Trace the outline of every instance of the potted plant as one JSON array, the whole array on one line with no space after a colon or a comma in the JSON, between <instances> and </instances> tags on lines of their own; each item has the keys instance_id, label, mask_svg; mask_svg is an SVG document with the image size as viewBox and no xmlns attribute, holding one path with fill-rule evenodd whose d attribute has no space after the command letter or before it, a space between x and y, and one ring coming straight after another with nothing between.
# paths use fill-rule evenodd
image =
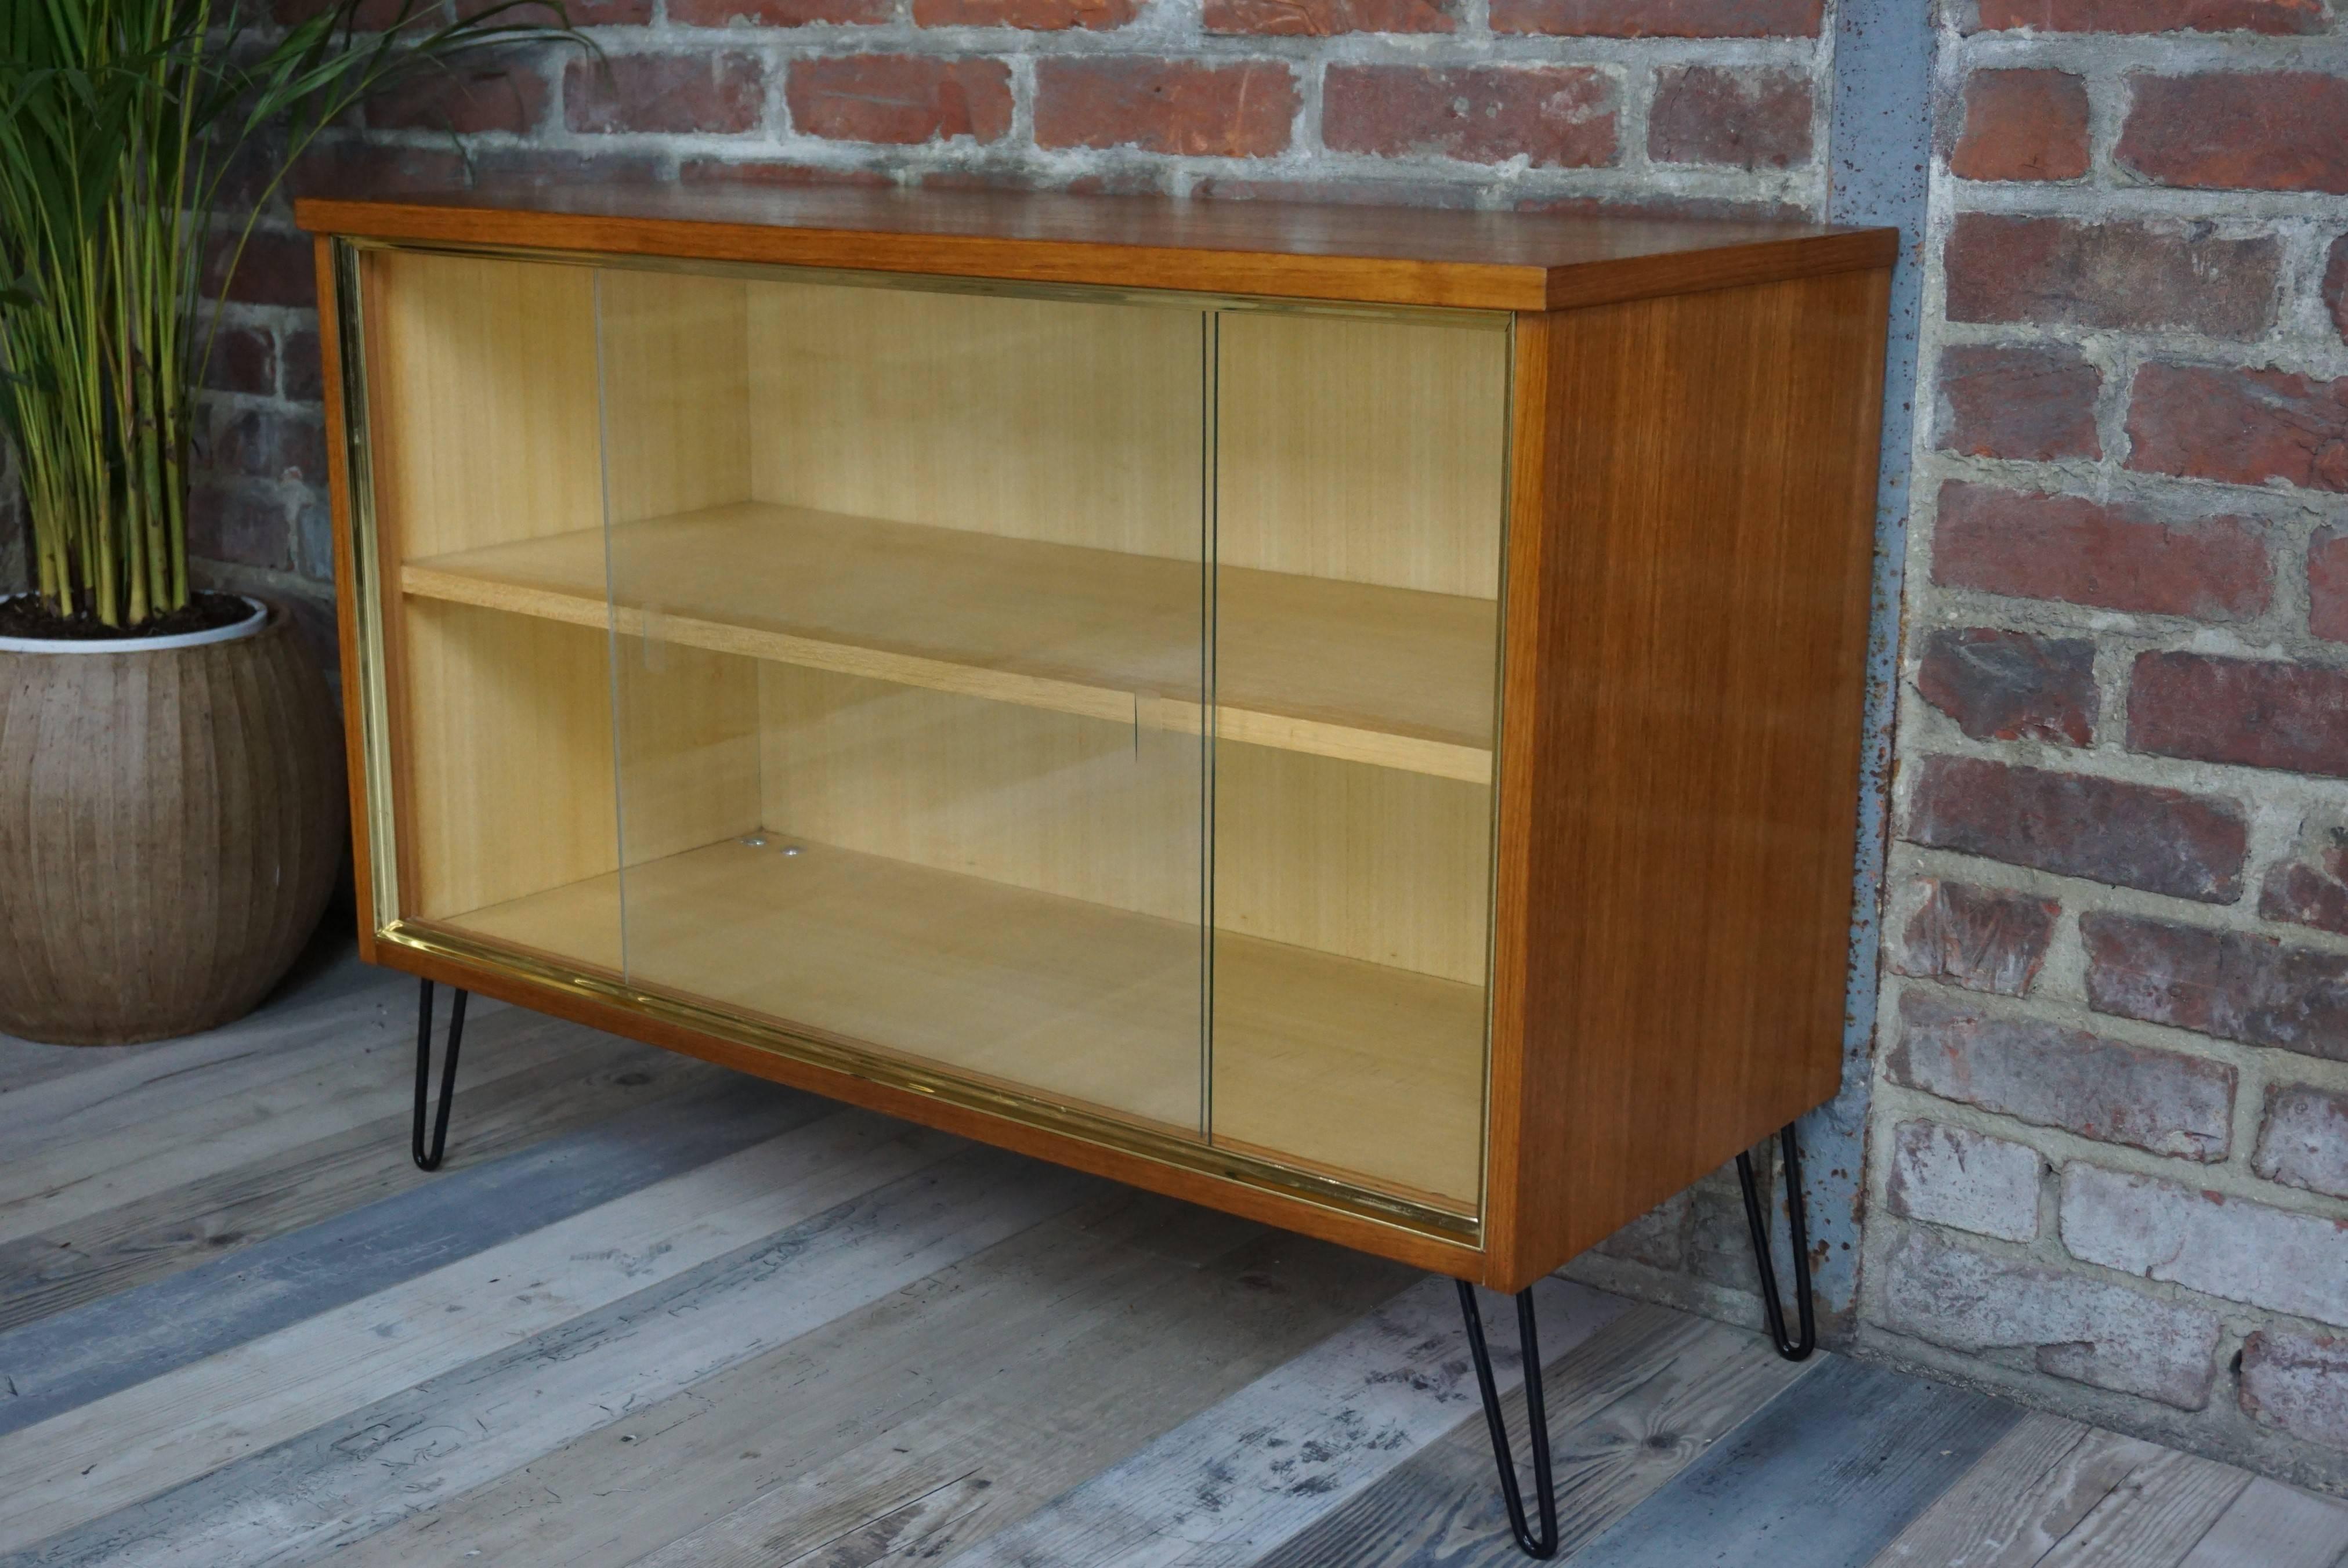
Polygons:
<instances>
[{"instance_id":1,"label":"potted plant","mask_svg":"<svg viewBox=\"0 0 2348 1568\"><path fill-rule=\"evenodd\" d=\"M15 446L28 517L34 591L0 600L0 1031L66 1044L118 1043L192 1032L249 1011L288 969L319 918L335 882L345 835L340 733L326 684L281 606L191 588L186 538L196 401L213 333L199 309L208 251L225 241L232 272L258 213L316 133L387 80L529 36L570 36L560 5L510 0L448 22L433 0L404 0L386 26L359 30L361 6L378 17L383 0L336 0L283 30L256 27L241 0L8 0L0 6L0 430ZM221 211L229 171L266 165L238 218ZM510 19L522 4L555 15L554 26Z\"/></svg>"}]
</instances>

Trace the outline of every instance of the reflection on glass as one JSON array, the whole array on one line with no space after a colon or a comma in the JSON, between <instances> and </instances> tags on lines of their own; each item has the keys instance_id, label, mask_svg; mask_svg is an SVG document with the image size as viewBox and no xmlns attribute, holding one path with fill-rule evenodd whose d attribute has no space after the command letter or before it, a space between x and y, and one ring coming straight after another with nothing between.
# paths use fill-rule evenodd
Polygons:
<instances>
[{"instance_id":1,"label":"reflection on glass","mask_svg":"<svg viewBox=\"0 0 2348 1568\"><path fill-rule=\"evenodd\" d=\"M386 647L399 749L399 911L630 987L1463 1214L1478 1210L1484 1112L1497 650L1509 340L1490 319L1368 315L814 279L776 271L593 267L384 251L370 259L369 384L379 527L397 595Z\"/></svg>"},{"instance_id":2,"label":"reflection on glass","mask_svg":"<svg viewBox=\"0 0 2348 1568\"><path fill-rule=\"evenodd\" d=\"M1459 1213L1478 1209L1484 1113L1497 634L1507 420L1508 337L1492 325L1233 310L1218 315L1215 532L1217 712L1213 824L1212 1122L1214 1139Z\"/></svg>"},{"instance_id":3,"label":"reflection on glass","mask_svg":"<svg viewBox=\"0 0 2348 1568\"><path fill-rule=\"evenodd\" d=\"M1203 670L1202 320L1189 310L607 269L598 275L610 583L623 633L615 641L624 971L631 982L738 1008L824 1036L1194 1137L1201 1132Z\"/></svg>"}]
</instances>

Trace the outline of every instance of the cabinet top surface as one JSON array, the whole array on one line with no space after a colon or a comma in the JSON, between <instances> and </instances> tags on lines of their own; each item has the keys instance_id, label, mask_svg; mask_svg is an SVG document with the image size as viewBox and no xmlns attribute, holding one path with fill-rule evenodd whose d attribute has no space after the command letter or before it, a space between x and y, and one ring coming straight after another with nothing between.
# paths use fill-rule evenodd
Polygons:
<instances>
[{"instance_id":1,"label":"cabinet top surface","mask_svg":"<svg viewBox=\"0 0 2348 1568\"><path fill-rule=\"evenodd\" d=\"M416 243L494 246L1374 303L1526 311L1563 308L1890 265L1899 245L1896 230L1829 228L1785 222L1654 219L1011 192L953 192L843 188L754 191L627 186L413 193L382 200L304 199L295 209L302 226L316 233Z\"/></svg>"}]
</instances>

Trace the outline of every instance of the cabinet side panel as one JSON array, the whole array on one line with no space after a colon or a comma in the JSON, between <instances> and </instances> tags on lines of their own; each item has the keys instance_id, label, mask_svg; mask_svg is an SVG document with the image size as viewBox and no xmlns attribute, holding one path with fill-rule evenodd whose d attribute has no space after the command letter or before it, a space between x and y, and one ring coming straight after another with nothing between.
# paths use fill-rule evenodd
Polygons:
<instances>
[{"instance_id":1,"label":"cabinet side panel","mask_svg":"<svg viewBox=\"0 0 2348 1568\"><path fill-rule=\"evenodd\" d=\"M364 702L358 682L379 676L362 656L357 605L358 576L353 556L353 476L347 450L351 429L344 375L343 312L357 302L344 299L343 281L336 274L335 241L320 236L314 243L324 406L325 421L340 669L343 678L345 753L359 955L364 962L375 962L374 886Z\"/></svg>"},{"instance_id":2,"label":"cabinet side panel","mask_svg":"<svg viewBox=\"0 0 2348 1568\"><path fill-rule=\"evenodd\" d=\"M1863 663L1888 273L1870 271L1593 308L1551 317L1537 646L1512 647L1509 693L1529 705L1529 789L1502 817L1520 884L1503 875L1503 917L1521 923L1511 1025L1522 1043L1495 1101L1517 1123L1498 1143L1516 1205L1497 1284L1513 1286L1556 1266L1837 1090L1862 710Z\"/></svg>"},{"instance_id":3,"label":"cabinet side panel","mask_svg":"<svg viewBox=\"0 0 2348 1568\"><path fill-rule=\"evenodd\" d=\"M1538 723L1537 678L1545 666L1541 562L1548 539L1548 453L1551 438L1550 354L1554 315L1527 313L1515 317L1511 342L1508 518L1501 595L1500 697L1496 741L1486 1143L1485 1282L1498 1286L1515 1266L1524 1216L1527 964L1529 863L1535 804L1548 794Z\"/></svg>"}]
</instances>

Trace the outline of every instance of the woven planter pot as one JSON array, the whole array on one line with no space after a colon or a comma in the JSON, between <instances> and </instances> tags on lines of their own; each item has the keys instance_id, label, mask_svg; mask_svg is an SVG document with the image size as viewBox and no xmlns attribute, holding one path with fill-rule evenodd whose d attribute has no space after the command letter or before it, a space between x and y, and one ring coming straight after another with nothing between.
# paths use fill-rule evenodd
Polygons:
<instances>
[{"instance_id":1,"label":"woven planter pot","mask_svg":"<svg viewBox=\"0 0 2348 1568\"><path fill-rule=\"evenodd\" d=\"M339 726L325 681L281 607L246 626L188 646L181 638L104 645L108 651L0 649L0 1032L65 1045L118 1044L170 1037L214 1027L249 1012L286 973L317 925L335 881L346 823Z\"/></svg>"}]
</instances>

